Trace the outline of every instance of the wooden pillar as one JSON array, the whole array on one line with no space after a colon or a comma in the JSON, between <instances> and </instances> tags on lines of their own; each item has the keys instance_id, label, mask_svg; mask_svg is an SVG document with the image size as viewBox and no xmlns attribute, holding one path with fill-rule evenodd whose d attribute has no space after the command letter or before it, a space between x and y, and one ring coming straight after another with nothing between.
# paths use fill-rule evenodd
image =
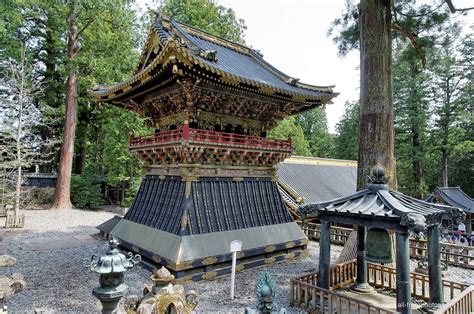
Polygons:
<instances>
[{"instance_id":1,"label":"wooden pillar","mask_svg":"<svg viewBox=\"0 0 474 314\"><path fill-rule=\"evenodd\" d=\"M319 243L320 247L319 273L317 285L320 287L329 290L330 274L329 275L330 269L330 223L325 221L321 221L321 230Z\"/></svg>"},{"instance_id":2,"label":"wooden pillar","mask_svg":"<svg viewBox=\"0 0 474 314\"><path fill-rule=\"evenodd\" d=\"M408 231L396 231L396 266L397 264L396 273L396 286L397 290L396 293L397 311L404 314L412 313L411 304L410 270L409 247L409 238Z\"/></svg>"},{"instance_id":3,"label":"wooden pillar","mask_svg":"<svg viewBox=\"0 0 474 314\"><path fill-rule=\"evenodd\" d=\"M357 231L357 237L358 241L357 248L357 274L356 283L352 287L352 289L358 292L363 293L373 293L374 289L368 284L367 279L367 270L366 249L367 245L366 241L367 237L367 227L362 226L358 226Z\"/></svg>"},{"instance_id":4,"label":"wooden pillar","mask_svg":"<svg viewBox=\"0 0 474 314\"><path fill-rule=\"evenodd\" d=\"M428 261L429 279L429 283L430 303L435 304L439 304L443 303L443 291L441 275L441 271L440 244L440 233L439 229L437 225L429 227L427 235L428 239Z\"/></svg>"}]
</instances>

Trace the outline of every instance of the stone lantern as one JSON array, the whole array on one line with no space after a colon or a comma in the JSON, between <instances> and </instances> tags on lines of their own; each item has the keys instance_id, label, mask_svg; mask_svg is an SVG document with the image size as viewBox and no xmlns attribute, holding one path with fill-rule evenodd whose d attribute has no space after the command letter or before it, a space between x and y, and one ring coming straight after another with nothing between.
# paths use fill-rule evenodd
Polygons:
<instances>
[{"instance_id":1,"label":"stone lantern","mask_svg":"<svg viewBox=\"0 0 474 314\"><path fill-rule=\"evenodd\" d=\"M108 242L110 249L105 255L98 258L97 255L92 255L90 259L83 259L82 266L100 274L99 280L100 286L93 289L92 294L99 299L102 305L102 313L115 313L120 299L129 291L129 287L124 282L124 272L128 269L132 268L141 261L141 255L134 255L130 252L126 255L120 252L117 248L119 244L116 239L113 239Z\"/></svg>"}]
</instances>

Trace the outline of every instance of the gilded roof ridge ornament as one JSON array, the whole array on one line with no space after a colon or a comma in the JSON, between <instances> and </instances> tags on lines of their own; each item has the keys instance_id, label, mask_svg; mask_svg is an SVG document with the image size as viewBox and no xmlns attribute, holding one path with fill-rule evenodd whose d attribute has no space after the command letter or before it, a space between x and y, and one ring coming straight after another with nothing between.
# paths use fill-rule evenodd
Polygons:
<instances>
[{"instance_id":1,"label":"gilded roof ridge ornament","mask_svg":"<svg viewBox=\"0 0 474 314\"><path fill-rule=\"evenodd\" d=\"M288 84L292 86L296 86L300 79L298 78L289 77L286 81Z\"/></svg>"}]
</instances>

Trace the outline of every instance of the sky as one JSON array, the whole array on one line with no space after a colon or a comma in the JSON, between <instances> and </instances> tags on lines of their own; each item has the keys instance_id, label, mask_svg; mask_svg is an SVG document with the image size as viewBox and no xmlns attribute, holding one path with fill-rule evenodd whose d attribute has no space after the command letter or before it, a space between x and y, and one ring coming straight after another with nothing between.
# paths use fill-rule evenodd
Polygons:
<instances>
[{"instance_id":1,"label":"sky","mask_svg":"<svg viewBox=\"0 0 474 314\"><path fill-rule=\"evenodd\" d=\"M243 35L247 45L262 52L265 60L289 76L299 78L301 82L320 86L335 85L334 91L340 94L333 100L333 104L327 104L326 109L330 133L335 133L335 127L344 113L344 104L348 101L355 101L359 99L360 82L359 77L359 51L352 51L346 56L342 57L338 55L337 47L327 33L332 21L341 16L346 0L218 0L219 4L234 10L237 18L244 19L247 29ZM458 7L471 7L473 0L457 0L453 3ZM145 7L145 3L156 5L162 1L139 0L140 6ZM472 22L474 15L471 11L465 19Z\"/></svg>"},{"instance_id":2,"label":"sky","mask_svg":"<svg viewBox=\"0 0 474 314\"><path fill-rule=\"evenodd\" d=\"M330 131L334 133L336 124L340 119L344 111L344 102L357 100L359 96L359 51L352 52L345 57L339 57L336 46L327 34L331 22L342 14L345 0L221 0L219 3L234 10L238 18L244 19L247 27L244 37L246 44L262 52L265 60L286 74L300 79L301 82L316 85L335 85L335 91L340 94L333 100L333 104L326 105L326 109Z\"/></svg>"}]
</instances>

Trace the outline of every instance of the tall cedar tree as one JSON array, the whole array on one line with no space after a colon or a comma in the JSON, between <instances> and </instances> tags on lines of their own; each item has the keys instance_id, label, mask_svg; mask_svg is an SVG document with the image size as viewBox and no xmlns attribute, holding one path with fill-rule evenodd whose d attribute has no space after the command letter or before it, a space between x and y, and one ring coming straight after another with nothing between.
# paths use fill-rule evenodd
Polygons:
<instances>
[{"instance_id":1,"label":"tall cedar tree","mask_svg":"<svg viewBox=\"0 0 474 314\"><path fill-rule=\"evenodd\" d=\"M78 81L78 77L90 71L87 67L83 68L79 68L80 56L83 48L92 49L87 42L83 41L85 32L92 27L99 26L98 32L103 32L107 31L113 34L117 31L125 31L128 25L123 20L124 15L121 8L127 8L128 1L84 1L74 0L65 4L67 11L67 48L68 74L66 86L66 116L64 128L63 141L61 149L57 182L54 201L51 209L70 209L72 206L70 198L70 190L72 167L74 151L74 141L76 125L78 96L77 91ZM97 51L98 53L114 53L110 51ZM112 38L112 40L119 40L119 38ZM106 27L111 25L114 27Z\"/></svg>"}]
</instances>

